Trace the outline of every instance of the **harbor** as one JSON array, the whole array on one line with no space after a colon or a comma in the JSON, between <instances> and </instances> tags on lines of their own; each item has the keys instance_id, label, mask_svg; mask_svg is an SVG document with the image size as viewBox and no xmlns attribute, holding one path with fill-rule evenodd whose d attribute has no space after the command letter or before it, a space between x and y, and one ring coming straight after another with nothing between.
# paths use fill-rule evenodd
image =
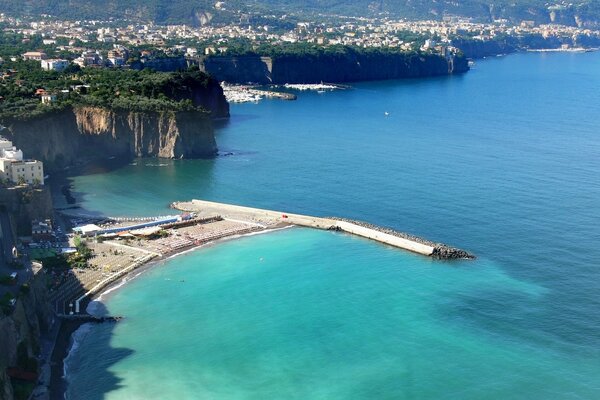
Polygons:
<instances>
[{"instance_id":1,"label":"harbor","mask_svg":"<svg viewBox=\"0 0 600 400\"><path fill-rule=\"evenodd\" d=\"M265 98L285 100L297 100L296 94L288 92L289 90L302 92L307 91L315 91L319 93L329 92L335 90L348 89L349 86L338 84L325 83L313 84L296 84L274 85L268 86L277 90L270 90L263 87L259 87L252 85L239 85L222 82L223 92L228 102L233 103L257 102Z\"/></svg>"},{"instance_id":2,"label":"harbor","mask_svg":"<svg viewBox=\"0 0 600 400\"><path fill-rule=\"evenodd\" d=\"M296 100L297 96L294 94L286 92L259 89L254 86L248 85L234 85L223 82L222 85L224 94L228 102L233 103L257 102L265 98L285 100Z\"/></svg>"},{"instance_id":3,"label":"harbor","mask_svg":"<svg viewBox=\"0 0 600 400\"><path fill-rule=\"evenodd\" d=\"M70 241L82 240L92 253L86 268L51 271L50 300L56 313L60 315L85 315L85 309L90 300L108 286L149 262L155 261L220 240L285 227L295 226L346 233L417 254L439 260L470 259L475 257L466 251L387 228L363 222L336 217L320 217L220 203L195 199L171 203L171 208L177 210L182 214L150 218L105 218L97 224L91 223L74 227Z\"/></svg>"}]
</instances>

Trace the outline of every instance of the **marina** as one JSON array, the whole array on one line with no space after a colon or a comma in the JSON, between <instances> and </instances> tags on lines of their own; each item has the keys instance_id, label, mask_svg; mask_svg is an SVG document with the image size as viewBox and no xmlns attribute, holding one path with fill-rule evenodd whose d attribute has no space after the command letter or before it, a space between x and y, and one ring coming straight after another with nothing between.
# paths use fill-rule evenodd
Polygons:
<instances>
[{"instance_id":1,"label":"marina","mask_svg":"<svg viewBox=\"0 0 600 400\"><path fill-rule=\"evenodd\" d=\"M318 91L320 92L325 91L329 91L349 88L349 86L338 84L323 83L323 82L319 84L288 84L282 85L283 88L301 91Z\"/></svg>"},{"instance_id":2,"label":"marina","mask_svg":"<svg viewBox=\"0 0 600 400\"><path fill-rule=\"evenodd\" d=\"M223 92L228 102L235 103L257 102L265 98L269 98L285 100L295 100L298 98L295 94L284 92L259 89L253 86L247 85L233 85L222 82Z\"/></svg>"}]
</instances>

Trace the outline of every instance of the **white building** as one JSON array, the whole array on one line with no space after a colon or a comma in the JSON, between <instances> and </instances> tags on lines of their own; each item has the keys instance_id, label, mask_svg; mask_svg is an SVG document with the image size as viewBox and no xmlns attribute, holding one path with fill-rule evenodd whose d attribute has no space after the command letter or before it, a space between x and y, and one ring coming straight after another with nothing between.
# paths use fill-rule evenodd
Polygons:
<instances>
[{"instance_id":1,"label":"white building","mask_svg":"<svg viewBox=\"0 0 600 400\"><path fill-rule=\"evenodd\" d=\"M41 100L42 104L44 104L48 105L53 103L56 102L57 98L58 97L54 94L44 94L42 95L41 96Z\"/></svg>"},{"instance_id":2,"label":"white building","mask_svg":"<svg viewBox=\"0 0 600 400\"><path fill-rule=\"evenodd\" d=\"M55 59L47 59L45 60L41 60L41 68L48 71L54 70L55 71L62 71L67 68L69 64L69 60Z\"/></svg>"},{"instance_id":3,"label":"white building","mask_svg":"<svg viewBox=\"0 0 600 400\"><path fill-rule=\"evenodd\" d=\"M122 57L112 57L108 58L108 60L111 65L115 67L120 67L124 65L125 65L125 59Z\"/></svg>"},{"instance_id":4,"label":"white building","mask_svg":"<svg viewBox=\"0 0 600 400\"><path fill-rule=\"evenodd\" d=\"M10 140L0 137L0 179L9 181L13 183L20 183L25 182L29 184L44 184L44 175L43 164L41 161L24 159L22 151L15 147Z\"/></svg>"},{"instance_id":5,"label":"white building","mask_svg":"<svg viewBox=\"0 0 600 400\"><path fill-rule=\"evenodd\" d=\"M28 60L43 60L47 58L47 57L46 53L42 52L27 52L22 55L23 59Z\"/></svg>"}]
</instances>

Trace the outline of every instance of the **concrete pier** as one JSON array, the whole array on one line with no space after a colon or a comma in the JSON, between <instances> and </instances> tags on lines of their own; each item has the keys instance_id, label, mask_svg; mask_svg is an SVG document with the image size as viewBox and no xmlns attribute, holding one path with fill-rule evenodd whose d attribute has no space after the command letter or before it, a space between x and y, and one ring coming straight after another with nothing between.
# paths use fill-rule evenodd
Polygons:
<instances>
[{"instance_id":1,"label":"concrete pier","mask_svg":"<svg viewBox=\"0 0 600 400\"><path fill-rule=\"evenodd\" d=\"M282 212L207 201L194 199L188 202L178 202L172 203L171 207L181 211L194 212L202 216L212 216L217 215L226 219L232 218L270 225L274 223L280 223L326 230L342 231L419 254L441 259L475 258L465 251L419 238L399 232L356 221L345 220L338 218L327 218Z\"/></svg>"},{"instance_id":2,"label":"concrete pier","mask_svg":"<svg viewBox=\"0 0 600 400\"><path fill-rule=\"evenodd\" d=\"M289 93L272 91L257 89L248 89L247 91L252 94L257 95L264 96L268 98L273 98L285 100L296 100L297 98L298 97L294 94Z\"/></svg>"},{"instance_id":3,"label":"concrete pier","mask_svg":"<svg viewBox=\"0 0 600 400\"><path fill-rule=\"evenodd\" d=\"M115 322L119 322L124 318L120 316L96 316L92 315L85 313L87 314L57 314L57 317L63 320L77 321L83 323L87 323L89 322L94 323Z\"/></svg>"}]
</instances>

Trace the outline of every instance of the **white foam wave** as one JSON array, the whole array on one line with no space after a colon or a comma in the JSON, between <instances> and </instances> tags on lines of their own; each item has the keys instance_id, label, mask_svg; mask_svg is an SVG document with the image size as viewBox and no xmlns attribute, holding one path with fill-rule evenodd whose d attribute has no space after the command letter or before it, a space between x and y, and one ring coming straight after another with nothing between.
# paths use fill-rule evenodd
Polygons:
<instances>
[{"instance_id":1,"label":"white foam wave","mask_svg":"<svg viewBox=\"0 0 600 400\"><path fill-rule=\"evenodd\" d=\"M90 331L92 327L91 323L82 324L72 335L70 347L68 353L63 362L63 378L68 381L69 375L69 368L73 358L82 341Z\"/></svg>"}]
</instances>

